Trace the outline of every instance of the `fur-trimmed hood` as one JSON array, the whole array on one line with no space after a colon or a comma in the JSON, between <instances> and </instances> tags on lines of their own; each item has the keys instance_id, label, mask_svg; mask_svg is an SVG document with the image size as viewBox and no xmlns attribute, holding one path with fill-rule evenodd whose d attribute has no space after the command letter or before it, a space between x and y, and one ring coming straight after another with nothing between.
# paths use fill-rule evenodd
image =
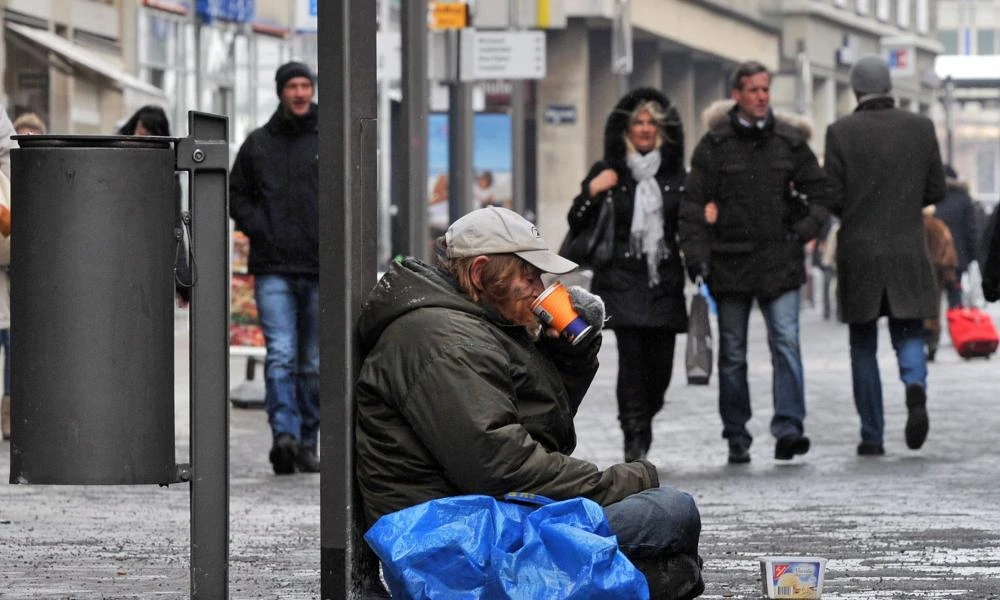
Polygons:
<instances>
[{"instance_id":1,"label":"fur-trimmed hood","mask_svg":"<svg viewBox=\"0 0 1000 600\"><path fill-rule=\"evenodd\" d=\"M636 88L621 98L607 119L604 134L604 160L618 170L627 171L625 156L627 150L625 139L629 126L630 114L640 103L647 101L654 101L662 106L665 117L664 141L659 150L662 157L661 171L683 172L684 139L683 128L677 109L664 94L654 88Z\"/></svg>"},{"instance_id":2,"label":"fur-trimmed hood","mask_svg":"<svg viewBox=\"0 0 1000 600\"><path fill-rule=\"evenodd\" d=\"M729 122L736 103L731 98L714 102L705 109L702 114L702 121L707 130L712 131ZM800 115L783 111L772 111L772 116L775 121L797 130L804 139L808 141L812 137L813 125L809 119Z\"/></svg>"}]
</instances>

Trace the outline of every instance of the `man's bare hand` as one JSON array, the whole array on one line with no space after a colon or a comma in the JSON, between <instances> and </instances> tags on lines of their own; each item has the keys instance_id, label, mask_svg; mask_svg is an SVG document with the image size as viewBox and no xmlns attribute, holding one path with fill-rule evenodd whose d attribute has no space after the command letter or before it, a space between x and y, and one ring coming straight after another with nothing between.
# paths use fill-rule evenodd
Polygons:
<instances>
[{"instance_id":1,"label":"man's bare hand","mask_svg":"<svg viewBox=\"0 0 1000 600\"><path fill-rule=\"evenodd\" d=\"M705 213L704 211L705 220L708 224L713 225L716 223L718 216L718 210L717 205L713 202L708 202L705 206Z\"/></svg>"}]
</instances>

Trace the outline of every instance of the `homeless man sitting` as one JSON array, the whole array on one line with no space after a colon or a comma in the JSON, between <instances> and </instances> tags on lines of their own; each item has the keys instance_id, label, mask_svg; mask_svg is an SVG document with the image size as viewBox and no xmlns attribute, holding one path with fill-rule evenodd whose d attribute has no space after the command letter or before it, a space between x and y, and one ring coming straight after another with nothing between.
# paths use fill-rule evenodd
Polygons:
<instances>
[{"instance_id":1,"label":"homeless man sitting","mask_svg":"<svg viewBox=\"0 0 1000 600\"><path fill-rule=\"evenodd\" d=\"M508 208L490 207L473 211L454 222L436 242L437 266L430 266L412 257L393 262L365 301L358 325L364 359L357 385L356 472L368 527L384 515L433 499L468 494L499 496L509 492L530 492L558 500L582 496L601 504L623 552L646 577L652 598L695 598L704 591L698 547L701 524L699 512L691 495L660 484L656 467L646 460L616 464L602 470L594 464L571 456L577 442L573 419L597 370L602 335L594 332L575 346L540 324L530 306L543 290L541 273L565 274L578 266L550 251L535 226ZM572 305L597 330L604 323L603 301L582 288L569 287Z\"/></svg>"}]
</instances>

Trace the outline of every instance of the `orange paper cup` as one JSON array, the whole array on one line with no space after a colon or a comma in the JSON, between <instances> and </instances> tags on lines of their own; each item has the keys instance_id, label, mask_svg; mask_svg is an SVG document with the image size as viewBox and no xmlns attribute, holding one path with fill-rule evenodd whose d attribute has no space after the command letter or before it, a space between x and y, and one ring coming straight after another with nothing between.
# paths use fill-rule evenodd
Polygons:
<instances>
[{"instance_id":1,"label":"orange paper cup","mask_svg":"<svg viewBox=\"0 0 1000 600\"><path fill-rule=\"evenodd\" d=\"M561 282L556 281L543 291L530 307L543 324L556 330L575 346L583 339L592 331L592 327L581 317L572 306L568 290Z\"/></svg>"}]
</instances>

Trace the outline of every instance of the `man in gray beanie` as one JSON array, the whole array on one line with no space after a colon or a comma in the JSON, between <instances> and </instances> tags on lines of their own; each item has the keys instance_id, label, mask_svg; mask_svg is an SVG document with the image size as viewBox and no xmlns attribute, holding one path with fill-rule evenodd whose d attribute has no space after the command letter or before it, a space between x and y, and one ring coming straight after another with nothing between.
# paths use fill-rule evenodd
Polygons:
<instances>
[{"instance_id":1,"label":"man in gray beanie","mask_svg":"<svg viewBox=\"0 0 1000 600\"><path fill-rule=\"evenodd\" d=\"M250 238L248 270L254 276L255 298L267 349L265 365L266 407L273 438L269 457L275 474L319 471L317 447L320 414L319 397L318 180L318 108L313 99L315 78L311 69L301 62L288 62L277 69L275 77L280 104L267 123L250 134L238 152L230 177L230 214L239 230Z\"/></svg>"},{"instance_id":2,"label":"man in gray beanie","mask_svg":"<svg viewBox=\"0 0 1000 600\"><path fill-rule=\"evenodd\" d=\"M878 318L886 315L904 389L908 416L904 432L907 446L915 450L923 446L929 427L927 408L927 372L922 319L935 317L938 299L924 239L922 207L942 201L945 191L945 177L933 124L927 117L893 107L890 70L879 56L864 56L851 69L850 80L859 103L855 111L829 126L826 136L825 166L832 191L824 200L831 211L842 219L838 237L837 273L843 320L848 323L854 396L861 423L861 440L856 452L863 457L884 455L882 390L877 359Z\"/></svg>"}]
</instances>

